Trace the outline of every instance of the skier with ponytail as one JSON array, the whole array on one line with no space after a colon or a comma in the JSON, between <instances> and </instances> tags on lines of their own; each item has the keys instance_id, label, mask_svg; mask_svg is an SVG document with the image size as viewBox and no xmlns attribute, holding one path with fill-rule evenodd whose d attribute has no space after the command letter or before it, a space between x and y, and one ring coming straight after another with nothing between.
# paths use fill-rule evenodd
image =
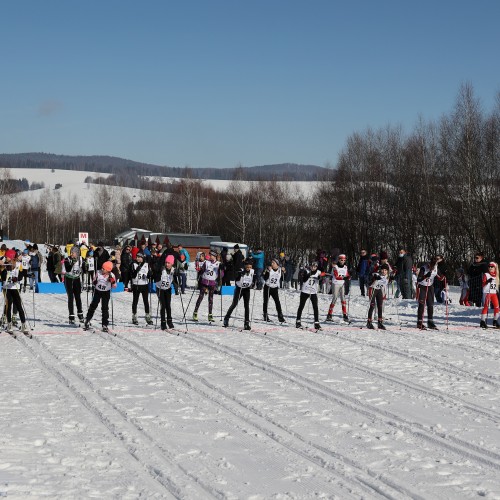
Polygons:
<instances>
[{"instance_id":1,"label":"skier with ponytail","mask_svg":"<svg viewBox=\"0 0 500 500\"><path fill-rule=\"evenodd\" d=\"M102 268L97 273L93 283L95 289L91 303L86 317L84 330L90 330L90 322L100 302L102 301L101 305L102 311L102 328L103 332L108 332L109 318L109 304L112 288L116 288L116 278L112 272L113 264L111 261L107 261L102 264Z\"/></svg>"},{"instance_id":2,"label":"skier with ponytail","mask_svg":"<svg viewBox=\"0 0 500 500\"><path fill-rule=\"evenodd\" d=\"M498 265L494 262L490 262L488 265L488 271L483 274L482 281L483 303L483 308L481 314L480 328L487 328L487 313L491 303L494 308L494 313L493 326L496 328L500 328L498 320L500 313L499 301L497 293L499 289L499 284Z\"/></svg>"}]
</instances>

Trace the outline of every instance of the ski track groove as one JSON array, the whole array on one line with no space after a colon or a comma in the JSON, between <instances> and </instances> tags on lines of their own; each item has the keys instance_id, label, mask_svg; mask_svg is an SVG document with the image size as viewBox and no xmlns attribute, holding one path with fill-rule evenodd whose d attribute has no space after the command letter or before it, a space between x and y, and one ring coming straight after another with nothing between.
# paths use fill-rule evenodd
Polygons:
<instances>
[{"instance_id":1,"label":"ski track groove","mask_svg":"<svg viewBox=\"0 0 500 500\"><path fill-rule=\"evenodd\" d=\"M391 479L360 465L351 459L338 453L311 442L299 434L289 429L284 425L276 422L258 410L247 404L211 383L204 378L189 371L182 367L155 354L131 339L124 337L120 333L115 337L109 337L110 341L136 358L163 376L168 376L176 379L195 391L203 397L220 406L246 424L255 428L280 445L320 467L334 473L342 479L354 482L358 487L360 482L371 493L375 492L385 498L401 498L401 493L415 499L421 498L414 492L408 490L403 486L396 483ZM192 379L219 395L259 417L267 423L286 433L292 438L328 456L347 464L374 479L378 480L388 487L396 491L396 496L384 491L381 487L375 484L369 479L357 476L353 478L340 471L334 466L330 465L325 458L316 456L305 449L299 449L296 444L287 443L272 430L267 429L250 418L243 415L239 411L229 407L227 403L223 403L220 398L215 399L208 394L204 390L194 386ZM140 350L143 355L130 348L123 346L122 343L126 343ZM168 366L170 370L165 369L161 365ZM187 379L181 377L179 373L183 374ZM144 354L151 360L144 359Z\"/></svg>"},{"instance_id":2,"label":"ski track groove","mask_svg":"<svg viewBox=\"0 0 500 500\"><path fill-rule=\"evenodd\" d=\"M218 388L201 377L188 371L181 367L158 356L134 341L119 334L114 336L98 331L98 335L129 354L156 373L176 379L208 400L218 405L248 425L258 430L281 446L330 473L334 473L343 481L347 481L362 489L365 493L376 494L384 498L396 500L404 494L407 498L422 499L416 493L408 490L391 479L358 464L347 457L310 442L302 436L273 421L257 410L239 401L233 396ZM327 456L327 458L316 455L305 448L301 449L297 444L288 443L274 431L257 424L250 417L246 417L222 402L208 395L201 389L194 386L192 380L188 379L193 379L226 398L289 435L291 439L295 439ZM361 477L357 474L353 477L347 473L340 471L336 466L329 463L330 456L358 470L369 477ZM77 375L94 391L117 411L121 414L120 410L115 407L82 375ZM124 346L123 341L138 349L154 361L144 359L141 355L132 349ZM337 485L345 489L352 490L341 483L337 482ZM395 493L384 491L384 487L392 489ZM188 380L181 378L179 372L187 376ZM169 366L172 370L168 371L160 365ZM51 352L54 357L61 363L58 357ZM373 481L379 481L383 485L378 485ZM64 365L68 370L73 371L73 369ZM58 319L56 315L51 315L54 319ZM361 496L358 491L355 496Z\"/></svg>"},{"instance_id":3,"label":"ski track groove","mask_svg":"<svg viewBox=\"0 0 500 500\"><path fill-rule=\"evenodd\" d=\"M420 498L412 492L406 492L404 487L396 484L390 479L382 479L379 474L368 469L366 470L345 457L320 448L319 451L325 454L328 458L314 455L285 442L283 438L279 438L275 432L258 425L250 419L243 416L220 401L211 397L193 385L192 381L182 379L177 372L182 372L190 378L197 379L197 376L170 362L164 360L140 345L120 335L115 336L99 331L95 331L101 338L110 342L116 347L132 356L148 368L163 377L167 376L175 379L202 395L206 399L218 405L250 426L258 430L281 446L330 473L334 473L343 481L350 482L365 493L376 494L381 497L393 500L399 499L403 493L408 498ZM258 412L240 403L232 396L215 387L200 377L201 382L209 388L263 419L307 445L315 447L304 438L295 436L293 432L276 424ZM358 469L369 477L353 477L340 471L329 463L329 459L332 455L340 461ZM132 344L158 363L173 367L172 371L168 371L143 358L131 349L123 346L120 341ZM84 375L75 374L80 378L85 379L84 382L104 400L121 414L120 410L110 403L107 398L103 396ZM352 487L348 487L340 482L336 482L337 486L347 490L351 493ZM397 494L384 491L384 486L393 489ZM357 499L362 496L359 491L354 493ZM56 320L60 318L52 313L50 317ZM380 481L382 485L375 484L373 480ZM60 359L51 352L54 357L61 363ZM136 330L144 331L147 329L134 328ZM73 371L73 369L64 365L68 370ZM146 331L155 331L150 328ZM128 421L124 415L121 416Z\"/></svg>"},{"instance_id":4,"label":"ski track groove","mask_svg":"<svg viewBox=\"0 0 500 500\"><path fill-rule=\"evenodd\" d=\"M466 456L470 459L496 470L500 470L500 454L484 449L455 437L426 430L423 425L416 422L411 422L392 412L382 410L367 403L362 403L354 397L336 391L285 368L279 367L233 348L205 338L190 336L188 340L193 341L239 360L246 364L292 381L313 393L348 408L373 420L377 420L387 425L409 433L415 437L424 440L456 454L461 457Z\"/></svg>"},{"instance_id":5,"label":"ski track groove","mask_svg":"<svg viewBox=\"0 0 500 500\"><path fill-rule=\"evenodd\" d=\"M344 331L325 329L317 334L328 336L337 336L351 343L358 345L367 346L379 350L397 355L415 361L422 362L434 368L446 371L454 375L473 379L490 385L496 388L500 388L500 381L497 377L479 373L477 372L473 374L458 367L453 366L449 363L433 360L429 355L424 353L414 354L391 347L374 343L364 338L363 341L355 339L349 336L342 335Z\"/></svg>"},{"instance_id":6,"label":"ski track groove","mask_svg":"<svg viewBox=\"0 0 500 500\"><path fill-rule=\"evenodd\" d=\"M265 335L258 333L254 334L261 336L266 340L300 349L329 361L336 362L344 366L404 387L413 391L429 396L433 397L444 402L457 404L477 414L490 419L494 422L500 421L500 412L481 407L463 400L457 396L445 394L440 391L422 386L417 383L411 382L363 365L354 361L348 360L338 355L333 355L322 351L314 347L311 347L302 343L277 337L273 335Z\"/></svg>"},{"instance_id":7,"label":"ski track groove","mask_svg":"<svg viewBox=\"0 0 500 500\"><path fill-rule=\"evenodd\" d=\"M215 498L225 498L224 493L204 484L200 479L176 463L174 458L169 456L169 453L156 443L154 439L137 424L130 419L95 387L86 377L67 365L34 335L33 339L22 338L21 343L42 366L49 373L63 386L68 390L75 399L99 420L108 430L114 438L118 440L141 467L154 480L176 498L204 498L208 495ZM98 409L98 403L93 402L73 383L76 377L77 382L84 385L88 391L98 396L101 402L105 403L121 421L126 427L122 430L105 415L105 410ZM147 443L140 439L142 450L133 442L135 437L127 437L123 432L127 433L135 429L135 434L146 438ZM177 477L175 481L171 478L178 476L172 469L178 468L190 481L181 480ZM64 374L52 363L46 359L48 356L72 375ZM156 457L161 463L156 465L151 457ZM203 491L198 491L191 485L195 483ZM33 341L38 346L38 350L32 345Z\"/></svg>"}]
</instances>

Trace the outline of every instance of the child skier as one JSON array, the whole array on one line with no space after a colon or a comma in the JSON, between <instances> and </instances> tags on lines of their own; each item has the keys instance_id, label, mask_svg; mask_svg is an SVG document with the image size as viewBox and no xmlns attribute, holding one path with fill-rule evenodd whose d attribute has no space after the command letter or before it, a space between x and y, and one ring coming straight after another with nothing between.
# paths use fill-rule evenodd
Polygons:
<instances>
[{"instance_id":1,"label":"child skier","mask_svg":"<svg viewBox=\"0 0 500 500\"><path fill-rule=\"evenodd\" d=\"M264 321L270 322L268 314L268 309L269 295L274 299L279 322L281 323L285 322L285 318L283 316L281 305L278 292L279 288L279 284L282 277L282 273L285 270L279 266L279 260L275 258L271 260L271 264L264 272L262 276L264 281L263 311Z\"/></svg>"},{"instance_id":2,"label":"child skier","mask_svg":"<svg viewBox=\"0 0 500 500\"><path fill-rule=\"evenodd\" d=\"M303 277L303 284L301 290L299 307L297 312L296 323L296 328L302 328L301 321L301 314L308 299L310 299L313 306L314 318L314 328L319 331L321 328L319 321L318 302L318 284L322 273L318 269L318 263L315 261L310 264L310 270L304 270Z\"/></svg>"},{"instance_id":3,"label":"child skier","mask_svg":"<svg viewBox=\"0 0 500 500\"><path fill-rule=\"evenodd\" d=\"M214 319L212 314L213 308L213 296L216 289L220 271L220 261L216 260L218 256L216 251L211 250L209 256L209 260L205 260L201 266L199 271L200 277L199 284L200 282L200 291L193 314L193 320L198 322L198 310L205 295L208 291L208 321L213 323Z\"/></svg>"},{"instance_id":4,"label":"child skier","mask_svg":"<svg viewBox=\"0 0 500 500\"><path fill-rule=\"evenodd\" d=\"M161 316L161 330L167 330L167 325L169 329L175 328L172 321L171 308L171 287L177 279L173 266L176 258L172 255L166 255L164 267L162 270L160 281L156 282L157 291L161 306L160 314ZM164 317L166 312L166 318Z\"/></svg>"},{"instance_id":5,"label":"child skier","mask_svg":"<svg viewBox=\"0 0 500 500\"><path fill-rule=\"evenodd\" d=\"M12 312L12 305L17 308L21 322L21 330L24 334L29 332L26 322L25 312L19 292L19 278L21 266L21 262L16 262L16 251L11 249L6 251L5 256L5 266L1 274L2 287L5 292L6 308L7 330L9 333L13 333Z\"/></svg>"},{"instance_id":6,"label":"child skier","mask_svg":"<svg viewBox=\"0 0 500 500\"><path fill-rule=\"evenodd\" d=\"M244 316L245 314L244 327L245 330L251 330L249 305L250 301L250 288L255 287L256 280L256 276L253 269L252 260L246 259L244 262L244 268L237 270L235 285L236 285L233 298L233 301L224 318L223 324L224 328L229 326L229 320L232 313L237 306L240 299L243 298L244 302Z\"/></svg>"},{"instance_id":7,"label":"child skier","mask_svg":"<svg viewBox=\"0 0 500 500\"><path fill-rule=\"evenodd\" d=\"M83 263L78 246L73 246L70 251L70 256L64 260L62 268L62 274L64 278L64 284L68 299L69 324L75 324L74 306L74 302L76 302L78 318L80 322L84 322L81 297L81 278Z\"/></svg>"},{"instance_id":8,"label":"child skier","mask_svg":"<svg viewBox=\"0 0 500 500\"><path fill-rule=\"evenodd\" d=\"M345 287L350 277L346 262L346 258L345 254L339 255L337 264L334 265L332 271L332 298L327 317L325 320L331 322L334 308L337 301L340 297L343 317L344 322L349 322L347 311L345 296L346 296L346 291Z\"/></svg>"},{"instance_id":9,"label":"child skier","mask_svg":"<svg viewBox=\"0 0 500 500\"><path fill-rule=\"evenodd\" d=\"M500 312L499 302L497 293L499 289L498 265L494 262L490 262L488 266L488 272L484 273L482 278L483 298L483 308L481 314L480 328L487 328L487 319L488 309L491 303L494 308L494 313L493 326L500 329L500 325L498 319Z\"/></svg>"},{"instance_id":10,"label":"child skier","mask_svg":"<svg viewBox=\"0 0 500 500\"><path fill-rule=\"evenodd\" d=\"M444 280L446 278L440 275L437 266L438 261L437 257L433 257L429 264L424 264L420 269L417 279L418 286L417 290L418 302L418 312L417 327L422 330L425 329L423 322L423 316L426 305L428 314L427 325L428 328L438 330L433 320L434 285L433 287L434 279Z\"/></svg>"},{"instance_id":11,"label":"child skier","mask_svg":"<svg viewBox=\"0 0 500 500\"><path fill-rule=\"evenodd\" d=\"M139 300L139 296L142 296L145 312L146 323L149 325L153 324L150 313L149 296L149 284L152 273L148 263L144 261L144 256L140 251L136 256L136 260L132 262L130 270L130 276L132 283L133 300L132 305L132 322L134 325L138 325L137 314L137 305Z\"/></svg>"},{"instance_id":12,"label":"child skier","mask_svg":"<svg viewBox=\"0 0 500 500\"><path fill-rule=\"evenodd\" d=\"M94 253L91 249L87 253L85 260L85 266L84 289L87 290L92 290L92 283L94 279L95 275L95 264Z\"/></svg>"},{"instance_id":13,"label":"child skier","mask_svg":"<svg viewBox=\"0 0 500 500\"><path fill-rule=\"evenodd\" d=\"M102 307L102 328L103 332L109 332L109 303L112 288L116 288L116 279L112 272L113 262L107 261L102 264L102 268L97 273L93 283L95 289L92 300L85 321L84 330L90 330L90 322L96 309L101 301L102 300L101 309Z\"/></svg>"},{"instance_id":14,"label":"child skier","mask_svg":"<svg viewBox=\"0 0 500 500\"><path fill-rule=\"evenodd\" d=\"M26 292L27 284L27 279L30 272L31 266L30 261L31 263L31 257L27 248L23 250L23 251L21 259L22 269L22 277L23 283L21 288L23 292Z\"/></svg>"},{"instance_id":15,"label":"child skier","mask_svg":"<svg viewBox=\"0 0 500 500\"><path fill-rule=\"evenodd\" d=\"M380 272L372 274L372 281L369 287L370 306L368 313L367 328L374 329L372 322L373 313L376 305L378 312L378 329L382 330L386 329L383 323L383 300L387 297L388 283L388 277L390 269L388 264L381 264L378 270Z\"/></svg>"}]
</instances>

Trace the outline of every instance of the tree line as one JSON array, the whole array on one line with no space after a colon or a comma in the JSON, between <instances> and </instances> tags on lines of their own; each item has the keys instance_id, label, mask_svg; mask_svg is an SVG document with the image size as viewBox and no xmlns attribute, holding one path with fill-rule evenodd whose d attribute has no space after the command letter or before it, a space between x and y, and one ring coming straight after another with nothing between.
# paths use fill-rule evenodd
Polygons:
<instances>
[{"instance_id":1,"label":"tree line","mask_svg":"<svg viewBox=\"0 0 500 500\"><path fill-rule=\"evenodd\" d=\"M402 245L420 262L440 252L452 264L459 266L470 262L473 251L482 250L490 257L500 259L500 94L491 110L484 111L470 84L460 87L453 110L436 121L419 120L411 132L405 133L400 126L389 126L375 130L370 128L350 135L340 153L337 165L312 184L307 194L293 184L279 181L248 181L243 168L237 168L233 179L225 189L215 189L186 170L185 177L165 188L165 182L153 179L143 182L141 191L135 197L117 186L125 183L126 173L116 174L109 184L91 184L92 208L83 208L76 199L63 199L58 192L46 190L37 205L2 193L2 225L12 238L27 238L38 241L65 242L82 230L89 230L92 239L112 242L114 235L130 227L140 227L156 232L206 233L220 235L223 240L247 243L253 247L261 246L267 252L285 251L298 258L307 258L321 248L330 253L339 248L353 263L362 247L373 253L386 249L393 258Z\"/></svg>"}]
</instances>

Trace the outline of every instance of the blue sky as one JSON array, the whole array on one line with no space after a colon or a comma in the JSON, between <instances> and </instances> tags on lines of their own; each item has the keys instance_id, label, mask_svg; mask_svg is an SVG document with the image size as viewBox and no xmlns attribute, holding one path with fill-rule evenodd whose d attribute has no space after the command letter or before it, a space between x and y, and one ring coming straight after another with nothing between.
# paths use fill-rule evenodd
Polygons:
<instances>
[{"instance_id":1,"label":"blue sky","mask_svg":"<svg viewBox=\"0 0 500 500\"><path fill-rule=\"evenodd\" d=\"M347 137L355 131L399 124L409 131L420 116L433 120L452 110L461 83L471 82L486 111L492 109L500 86L500 1L378 1L214 0L170 1L88 0L84 2L27 0L0 2L0 153L41 152L61 154L110 155L161 165L203 167L249 166L287 162L334 166Z\"/></svg>"}]
</instances>

